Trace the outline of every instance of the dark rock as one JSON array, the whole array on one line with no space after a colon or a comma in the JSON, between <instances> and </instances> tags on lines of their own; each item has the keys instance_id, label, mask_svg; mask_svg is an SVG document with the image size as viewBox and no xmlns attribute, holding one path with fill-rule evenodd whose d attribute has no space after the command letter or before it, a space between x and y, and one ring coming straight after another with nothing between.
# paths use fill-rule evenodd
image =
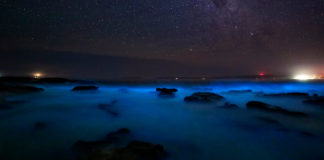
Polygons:
<instances>
[{"instance_id":1,"label":"dark rock","mask_svg":"<svg viewBox=\"0 0 324 160\"><path fill-rule=\"evenodd\" d=\"M122 141L128 137L131 131L125 128L119 130L108 134L106 138L107 139L95 141L86 142L88 141L78 141L73 145L73 149L78 152L78 158L82 160L159 160L164 158L168 155L164 150L163 146L158 144L152 144L147 142L137 141L129 141L123 145L120 144L120 141Z\"/></svg>"},{"instance_id":2,"label":"dark rock","mask_svg":"<svg viewBox=\"0 0 324 160\"><path fill-rule=\"evenodd\" d=\"M239 108L237 105L226 102L223 107L223 108L230 109L235 109Z\"/></svg>"},{"instance_id":3,"label":"dark rock","mask_svg":"<svg viewBox=\"0 0 324 160\"><path fill-rule=\"evenodd\" d=\"M106 138L102 140L92 141L84 141L80 140L76 142L73 146L73 149L77 151L86 152L90 152L92 151L100 148L118 144L119 143L124 140L129 136L131 132L129 129L123 128L113 132L109 133L106 137Z\"/></svg>"},{"instance_id":4,"label":"dark rock","mask_svg":"<svg viewBox=\"0 0 324 160\"><path fill-rule=\"evenodd\" d=\"M251 90L232 90L228 91L228 93L250 93L253 91Z\"/></svg>"},{"instance_id":5,"label":"dark rock","mask_svg":"<svg viewBox=\"0 0 324 160\"><path fill-rule=\"evenodd\" d=\"M195 93L190 96L185 97L184 100L187 102L198 102L205 103L214 102L222 100L226 99L225 98L221 96L214 93L208 92L197 92Z\"/></svg>"},{"instance_id":6,"label":"dark rock","mask_svg":"<svg viewBox=\"0 0 324 160\"><path fill-rule=\"evenodd\" d=\"M114 108L114 106L117 102L117 100L113 100L110 104L99 104L98 107L99 109L103 110L109 114L115 117L119 116L119 114Z\"/></svg>"},{"instance_id":7,"label":"dark rock","mask_svg":"<svg viewBox=\"0 0 324 160\"><path fill-rule=\"evenodd\" d=\"M302 112L290 111L277 106L270 105L262 102L255 101L251 101L246 104L247 109L253 109L267 112L283 114L284 115L298 117L305 117L309 116L307 114Z\"/></svg>"},{"instance_id":8,"label":"dark rock","mask_svg":"<svg viewBox=\"0 0 324 160\"><path fill-rule=\"evenodd\" d=\"M156 91L159 92L161 93L159 94L173 94L178 91L178 90L174 88L170 89L164 88L156 88Z\"/></svg>"},{"instance_id":9,"label":"dark rock","mask_svg":"<svg viewBox=\"0 0 324 160\"><path fill-rule=\"evenodd\" d=\"M8 110L12 109L12 105L5 103L1 103L0 101L0 110Z\"/></svg>"},{"instance_id":10,"label":"dark rock","mask_svg":"<svg viewBox=\"0 0 324 160\"><path fill-rule=\"evenodd\" d=\"M313 105L318 105L324 107L324 96L314 96L310 98L310 99L303 101L303 103Z\"/></svg>"},{"instance_id":11,"label":"dark rock","mask_svg":"<svg viewBox=\"0 0 324 160\"><path fill-rule=\"evenodd\" d=\"M94 91L98 90L99 87L95 86L77 86L73 88L72 91Z\"/></svg>"},{"instance_id":12,"label":"dark rock","mask_svg":"<svg viewBox=\"0 0 324 160\"><path fill-rule=\"evenodd\" d=\"M107 159L105 160L159 160L164 158L168 155L167 154L164 150L163 146L158 144L157 145L146 142L138 141L134 141L130 143L124 148L116 149L112 151L109 155L106 155Z\"/></svg>"},{"instance_id":13,"label":"dark rock","mask_svg":"<svg viewBox=\"0 0 324 160\"><path fill-rule=\"evenodd\" d=\"M31 86L17 85L1 85L0 83L0 92L3 93L31 93L44 91L44 89Z\"/></svg>"},{"instance_id":14,"label":"dark rock","mask_svg":"<svg viewBox=\"0 0 324 160\"><path fill-rule=\"evenodd\" d=\"M37 130L41 130L46 128L47 126L48 125L44 122L36 122L34 125L34 129Z\"/></svg>"},{"instance_id":15,"label":"dark rock","mask_svg":"<svg viewBox=\"0 0 324 160\"><path fill-rule=\"evenodd\" d=\"M3 98L0 98L0 110L7 110L12 109L14 105L18 105L26 102L22 100L13 100L9 101Z\"/></svg>"},{"instance_id":16,"label":"dark rock","mask_svg":"<svg viewBox=\"0 0 324 160\"><path fill-rule=\"evenodd\" d=\"M263 122L270 124L274 124L279 125L280 123L280 122L276 120L271 118L265 117L259 116L261 117L256 117L257 119Z\"/></svg>"},{"instance_id":17,"label":"dark rock","mask_svg":"<svg viewBox=\"0 0 324 160\"><path fill-rule=\"evenodd\" d=\"M307 131L299 131L299 135L300 134L304 136L310 137L314 137L316 136L312 133Z\"/></svg>"},{"instance_id":18,"label":"dark rock","mask_svg":"<svg viewBox=\"0 0 324 160\"><path fill-rule=\"evenodd\" d=\"M264 96L275 97L309 97L309 94L307 93L296 92L293 92L289 93L285 93L271 94L264 94Z\"/></svg>"}]
</instances>

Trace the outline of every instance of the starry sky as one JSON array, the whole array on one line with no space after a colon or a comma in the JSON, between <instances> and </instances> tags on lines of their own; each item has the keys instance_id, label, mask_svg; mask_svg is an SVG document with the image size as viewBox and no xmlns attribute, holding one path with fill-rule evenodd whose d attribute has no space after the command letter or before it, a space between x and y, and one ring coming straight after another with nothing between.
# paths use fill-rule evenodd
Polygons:
<instances>
[{"instance_id":1,"label":"starry sky","mask_svg":"<svg viewBox=\"0 0 324 160\"><path fill-rule=\"evenodd\" d=\"M0 0L0 63L0 72L31 72L35 70L42 70L56 76L65 66L59 62L69 63L71 70L62 76L73 75L78 67L83 66L84 73L79 71L74 76L78 77L86 75L90 77L96 77L115 70L115 74L125 76L131 76L140 74L153 76L178 75L186 76L217 75L240 75L264 72L271 74L288 74L302 68L310 68L316 72L324 72L324 15L324 0L67 0Z\"/></svg>"}]
</instances>

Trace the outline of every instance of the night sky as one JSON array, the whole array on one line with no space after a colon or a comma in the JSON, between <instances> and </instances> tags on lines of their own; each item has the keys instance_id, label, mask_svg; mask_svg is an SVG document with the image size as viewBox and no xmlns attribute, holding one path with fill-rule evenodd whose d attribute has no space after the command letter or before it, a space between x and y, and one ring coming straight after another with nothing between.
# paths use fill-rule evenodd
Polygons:
<instances>
[{"instance_id":1,"label":"night sky","mask_svg":"<svg viewBox=\"0 0 324 160\"><path fill-rule=\"evenodd\" d=\"M324 73L324 0L19 0L0 0L0 71L4 74L20 74L40 71L52 76L60 76L92 78L126 77L139 76L215 76L255 74L262 72L269 74L291 74L300 70L310 70L317 73Z\"/></svg>"}]
</instances>

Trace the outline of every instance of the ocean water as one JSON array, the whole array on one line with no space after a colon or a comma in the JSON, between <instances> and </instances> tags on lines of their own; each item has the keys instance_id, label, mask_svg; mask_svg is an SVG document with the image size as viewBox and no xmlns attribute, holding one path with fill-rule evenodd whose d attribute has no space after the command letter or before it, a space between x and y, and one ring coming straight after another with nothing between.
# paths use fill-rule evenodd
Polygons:
<instances>
[{"instance_id":1,"label":"ocean water","mask_svg":"<svg viewBox=\"0 0 324 160\"><path fill-rule=\"evenodd\" d=\"M260 92L271 93L306 92L310 94L324 95L324 83L316 82L275 82L229 81L225 82L191 83L118 84L96 84L101 88L94 92L71 92L72 88L79 84L49 85L35 85L46 90L40 93L13 95L5 98L9 100L26 100L25 104L20 104L9 110L0 110L0 160L22 160L73 159L71 147L77 140L85 140L89 141L102 139L109 133L121 128L129 128L136 139L162 145L169 154L168 160L271 160L279 159L284 160L319 160L324 159L324 107L302 104L303 98L289 97L267 97L261 96ZM305 112L309 117L301 118L249 110L246 109L246 102L256 100L279 106L290 110ZM216 93L225 97L227 102L238 105L239 109L229 109L223 108L221 103L211 104L188 103L184 101L184 97L200 91ZM174 97L161 97L154 90L158 87L176 88L179 90ZM118 101L112 108L120 116L114 116L98 108L98 104L108 104L113 101ZM265 117L277 120L281 124L273 124L262 121L259 117ZM35 130L33 125L37 122L42 122L48 124L44 129ZM228 90L245 90L250 88L254 92L238 93L229 93Z\"/></svg>"}]
</instances>

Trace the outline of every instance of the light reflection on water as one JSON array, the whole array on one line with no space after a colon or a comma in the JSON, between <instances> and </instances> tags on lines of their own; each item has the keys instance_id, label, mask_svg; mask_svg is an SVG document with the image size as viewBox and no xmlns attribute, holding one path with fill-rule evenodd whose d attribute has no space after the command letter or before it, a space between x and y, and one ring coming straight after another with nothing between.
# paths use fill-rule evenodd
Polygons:
<instances>
[{"instance_id":1,"label":"light reflection on water","mask_svg":"<svg viewBox=\"0 0 324 160\"><path fill-rule=\"evenodd\" d=\"M145 141L162 144L170 154L170 159L259 159L319 159L324 157L323 153L324 113L320 107L304 105L301 98L273 98L260 96L256 93L225 93L230 90L243 90L250 89L256 92L272 93L293 92L303 92L324 95L324 83L300 83L292 82L281 83L231 82L221 82L205 84L166 84L108 85L101 85L98 92L70 92L74 85L38 85L46 90L42 93L12 96L7 98L12 99L28 100L27 103L8 111L0 111L0 158L9 159L55 159L60 155L61 159L69 159L69 151L72 144L78 140L97 140L103 138L107 133L123 127L131 129L136 138ZM307 112L312 116L305 119L245 110L245 104L251 100L257 100L284 107L291 110ZM240 109L224 109L215 104L200 104L184 103L183 98L197 91L207 91L217 93L225 97L228 102L238 105ZM155 87L174 87L180 89L174 97L167 98L159 97L155 91ZM114 117L99 109L97 104L108 103L114 100L118 101L114 108L121 116ZM281 122L280 126L290 131L284 132L276 130L278 126L260 121L256 118L261 116L271 117ZM33 124L39 121L47 123L48 127L43 130L33 131ZM316 137L311 137L300 134L301 130L313 133Z\"/></svg>"}]
</instances>

